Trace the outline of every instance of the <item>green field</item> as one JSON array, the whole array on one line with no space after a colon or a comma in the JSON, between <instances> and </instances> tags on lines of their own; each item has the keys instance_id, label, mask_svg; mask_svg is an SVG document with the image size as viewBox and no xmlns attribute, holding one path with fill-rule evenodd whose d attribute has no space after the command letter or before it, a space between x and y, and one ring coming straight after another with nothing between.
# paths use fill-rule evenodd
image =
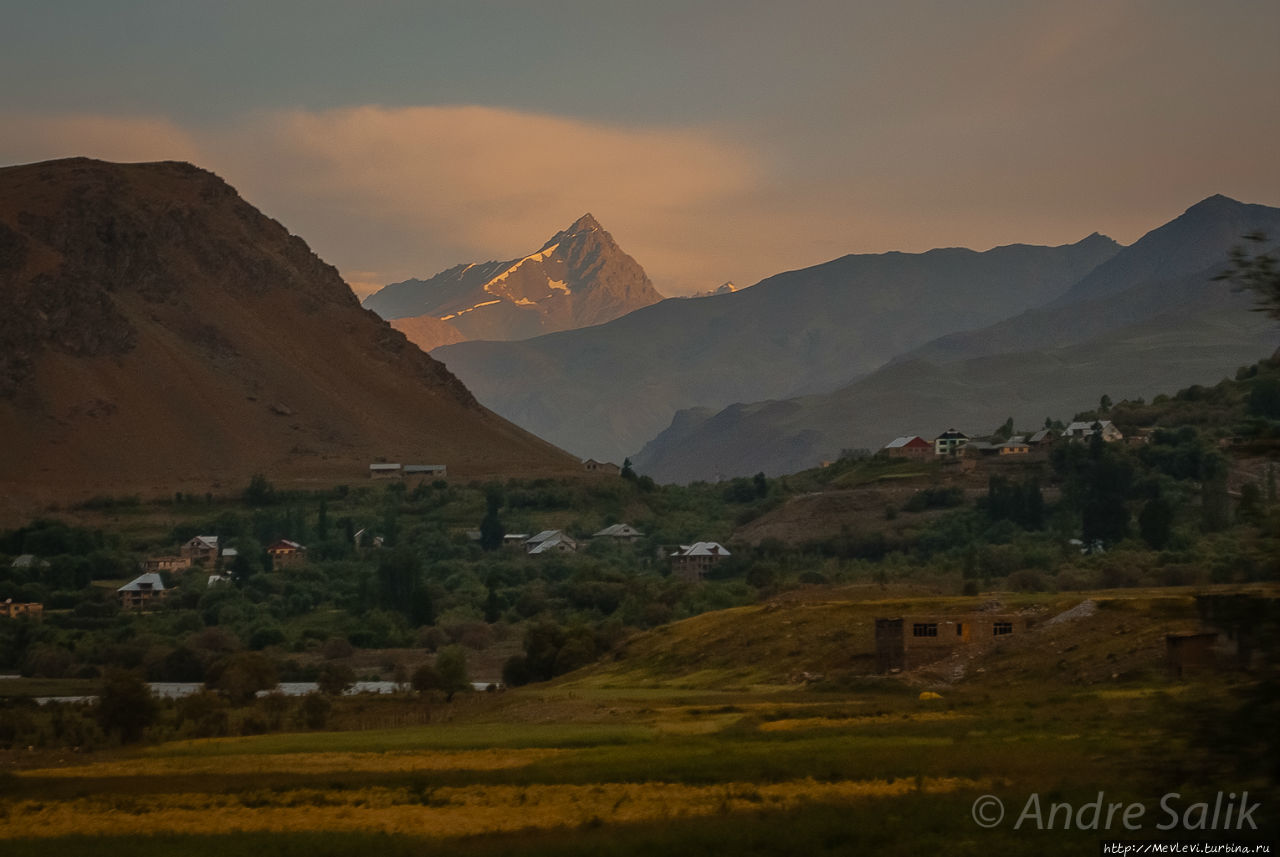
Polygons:
<instances>
[{"instance_id":1,"label":"green field","mask_svg":"<svg viewBox=\"0 0 1280 857\"><path fill-rule=\"evenodd\" d=\"M965 680L947 683L925 675L743 688L725 678L763 656L751 641L778 641L806 610L805 635L820 640L827 622L853 626L888 607L946 609L948 601L824 602L766 611L696 617L634 640L624 657L548 684L475 697L474 704L437 706L438 722L400 729L291 733L174 742L87 754L9 752L0 782L0 829L5 854L385 854L789 854L912 853L935 848L950 854L1093 854L1101 839L1256 841L1276 833L1274 775L1252 763L1274 752L1274 731L1257 728L1258 685L1249 674L1218 670L1175 683L1162 670L1153 637L1190 619L1194 602L1183 592L1092 593L1099 610L1078 622L1044 626L1021 643L986 652ZM1177 792L1184 807L1221 791L1262 799L1258 831L1159 831L1161 796ZM1045 803L1084 807L1101 793L1107 803L1140 804L1146 809L1141 831L1064 829L1061 816L1050 831L1012 825L1033 794ZM984 794L1003 799L1008 817L991 830L974 823L972 806ZM699 652L714 657L714 667L672 673L674 688L657 682L667 658L690 660ZM1113 664L1131 660L1106 674L1083 671L1070 658ZM1060 612L1074 599L1054 599L1046 609ZM920 699L927 688L942 698Z\"/></svg>"}]
</instances>

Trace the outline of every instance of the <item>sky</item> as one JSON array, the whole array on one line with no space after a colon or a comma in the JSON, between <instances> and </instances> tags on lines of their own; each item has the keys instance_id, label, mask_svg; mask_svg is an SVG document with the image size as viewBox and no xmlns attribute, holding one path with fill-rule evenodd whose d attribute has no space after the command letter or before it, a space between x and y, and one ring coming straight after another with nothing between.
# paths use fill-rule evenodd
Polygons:
<instances>
[{"instance_id":1,"label":"sky","mask_svg":"<svg viewBox=\"0 0 1280 857\"><path fill-rule=\"evenodd\" d=\"M521 257L590 211L668 296L705 290L729 280L745 287L769 275L853 253L1076 242L1097 230L1127 244L1215 192L1246 201L1280 206L1280 49L1280 5L1272 0L1107 2L737 0L379 2L0 0L0 166L82 155L116 161L185 160L214 171L337 267L360 296L388 282L431 275L458 263Z\"/></svg>"}]
</instances>

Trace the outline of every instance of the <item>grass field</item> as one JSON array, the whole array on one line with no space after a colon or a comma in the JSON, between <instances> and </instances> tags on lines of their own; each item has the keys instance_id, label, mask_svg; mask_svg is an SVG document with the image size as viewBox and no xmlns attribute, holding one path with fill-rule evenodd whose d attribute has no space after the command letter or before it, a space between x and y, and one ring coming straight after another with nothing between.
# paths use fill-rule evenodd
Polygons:
<instances>
[{"instance_id":1,"label":"grass field","mask_svg":"<svg viewBox=\"0 0 1280 857\"><path fill-rule=\"evenodd\" d=\"M1187 595L1162 591L1109 600L1099 592L1097 612L1066 629L1050 625L1035 639L985 654L963 681L942 684L926 673L828 686L746 685L725 678L754 658L760 675L772 675L792 662L777 635L820 639L830 621L851 627L887 605L811 604L753 612L697 617L635 642L625 659L576 674L558 684L507 692L491 704L459 708L453 720L399 729L274 735L178 742L88 756L12 760L0 777L0 845L5 855L80 854L286 855L517 854L908 854L931 848L949 854L1095 854L1100 839L1241 839L1235 831L1155 831L1159 798L1174 791L1192 800L1248 790L1271 801L1257 816L1263 831L1246 831L1252 841L1275 833L1274 793L1264 778L1237 773L1234 760L1203 753L1195 742L1194 705L1232 693L1243 679L1220 673L1174 683L1155 668L1153 635L1186 620ZM1084 806L1103 792L1107 802L1141 803L1148 823L1139 831L1013 827L1016 814L1033 793L1050 803ZM974 822L973 802L986 794L1003 799L1008 816L991 830ZM669 670L692 647L704 654L706 663ZM902 610L947 608L944 602L893 603ZM729 627L754 627L755 634L729 636ZM926 684L942 698L920 699ZM774 647L782 665L760 655Z\"/></svg>"}]
</instances>

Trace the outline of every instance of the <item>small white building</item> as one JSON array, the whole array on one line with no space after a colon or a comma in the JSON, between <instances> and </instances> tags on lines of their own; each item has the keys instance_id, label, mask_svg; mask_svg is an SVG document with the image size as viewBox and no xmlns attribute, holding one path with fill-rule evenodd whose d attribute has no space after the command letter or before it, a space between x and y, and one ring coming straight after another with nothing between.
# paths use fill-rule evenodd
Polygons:
<instances>
[{"instance_id":1,"label":"small white building","mask_svg":"<svg viewBox=\"0 0 1280 857\"><path fill-rule=\"evenodd\" d=\"M416 464L414 465L404 465L402 472L405 478L420 478L434 480L447 478L447 466L442 464Z\"/></svg>"}]
</instances>

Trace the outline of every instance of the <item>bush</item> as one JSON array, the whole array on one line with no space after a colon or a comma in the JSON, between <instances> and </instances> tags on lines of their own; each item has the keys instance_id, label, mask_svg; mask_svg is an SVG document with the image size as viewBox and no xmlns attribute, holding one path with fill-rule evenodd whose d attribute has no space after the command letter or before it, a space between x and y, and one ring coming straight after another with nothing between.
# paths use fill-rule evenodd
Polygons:
<instances>
[{"instance_id":1,"label":"bush","mask_svg":"<svg viewBox=\"0 0 1280 857\"><path fill-rule=\"evenodd\" d=\"M325 663L320 668L316 678L319 689L322 693L332 696L340 696L356 682L356 676L354 670L349 666L332 663Z\"/></svg>"},{"instance_id":2,"label":"bush","mask_svg":"<svg viewBox=\"0 0 1280 857\"><path fill-rule=\"evenodd\" d=\"M155 721L158 713L158 705L149 687L139 674L123 670L111 670L106 675L99 696L96 712L98 721L104 732L117 735L122 744L133 743L140 740L149 726Z\"/></svg>"},{"instance_id":3,"label":"bush","mask_svg":"<svg viewBox=\"0 0 1280 857\"><path fill-rule=\"evenodd\" d=\"M332 708L332 704L328 698L320 693L315 692L307 694L301 698L298 708L298 721L306 728L316 730L323 729L327 725Z\"/></svg>"}]
</instances>

